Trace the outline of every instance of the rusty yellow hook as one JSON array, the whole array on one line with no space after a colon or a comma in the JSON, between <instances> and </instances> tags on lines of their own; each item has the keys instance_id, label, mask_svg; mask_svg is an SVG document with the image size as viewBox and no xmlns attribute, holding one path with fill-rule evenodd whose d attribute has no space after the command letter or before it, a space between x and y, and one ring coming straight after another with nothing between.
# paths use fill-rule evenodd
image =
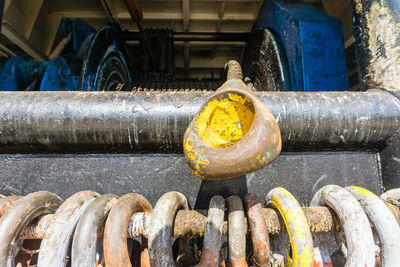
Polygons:
<instances>
[{"instance_id":1,"label":"rusty yellow hook","mask_svg":"<svg viewBox=\"0 0 400 267\"><path fill-rule=\"evenodd\" d=\"M227 63L228 72L227 80L201 107L185 132L184 141L184 149L185 157L194 174L203 180L217 180L236 177L262 168L274 161L278 156L281 150L281 136L279 127L273 115L243 82L241 68L238 62L232 60Z\"/></svg>"}]
</instances>

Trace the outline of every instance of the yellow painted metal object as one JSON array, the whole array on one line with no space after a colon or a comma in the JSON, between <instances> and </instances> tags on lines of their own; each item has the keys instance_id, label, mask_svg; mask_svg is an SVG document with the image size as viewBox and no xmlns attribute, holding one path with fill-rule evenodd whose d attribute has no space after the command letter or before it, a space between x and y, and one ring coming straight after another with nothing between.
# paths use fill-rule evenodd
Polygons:
<instances>
[{"instance_id":1,"label":"yellow painted metal object","mask_svg":"<svg viewBox=\"0 0 400 267\"><path fill-rule=\"evenodd\" d=\"M289 236L291 247L291 255L288 255L288 259L287 266L309 267L314 265L314 252L312 236L304 212L299 204L292 194L282 187L277 187L270 191L266 198L268 205L273 207L278 210L283 219Z\"/></svg>"},{"instance_id":2,"label":"yellow painted metal object","mask_svg":"<svg viewBox=\"0 0 400 267\"><path fill-rule=\"evenodd\" d=\"M255 171L264 167L274 161L278 156L281 150L281 137L279 127L275 119L271 113L243 82L240 65L235 61L229 61L228 66L228 80L204 103L187 129L184 138L184 151L186 159L194 174L204 180L217 180L231 178Z\"/></svg>"}]
</instances>

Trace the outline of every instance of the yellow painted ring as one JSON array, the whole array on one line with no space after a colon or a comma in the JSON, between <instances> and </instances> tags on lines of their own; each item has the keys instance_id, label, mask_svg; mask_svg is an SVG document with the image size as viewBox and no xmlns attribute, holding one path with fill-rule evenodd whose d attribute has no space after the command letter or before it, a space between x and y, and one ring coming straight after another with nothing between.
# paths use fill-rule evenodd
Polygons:
<instances>
[{"instance_id":1,"label":"yellow painted ring","mask_svg":"<svg viewBox=\"0 0 400 267\"><path fill-rule=\"evenodd\" d=\"M272 189L266 197L267 205L272 206L278 210L284 221L289 237L292 250L292 258L288 257L288 261L287 266L306 267L313 266L314 254L313 242L311 232L307 222L307 220L301 207L292 194L282 187L278 187L273 189Z\"/></svg>"}]
</instances>

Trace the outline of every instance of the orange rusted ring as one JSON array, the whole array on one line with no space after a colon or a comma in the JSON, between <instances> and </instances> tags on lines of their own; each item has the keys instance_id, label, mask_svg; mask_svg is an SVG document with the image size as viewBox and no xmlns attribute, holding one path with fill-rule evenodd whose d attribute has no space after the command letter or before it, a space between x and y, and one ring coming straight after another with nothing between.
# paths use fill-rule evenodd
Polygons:
<instances>
[{"instance_id":1,"label":"orange rusted ring","mask_svg":"<svg viewBox=\"0 0 400 267\"><path fill-rule=\"evenodd\" d=\"M104 232L104 257L106 266L120 266L122 267L131 266L130 256L128 252L127 242L128 234L128 227L130 219L135 212L152 212L152 205L142 195L135 193L130 193L120 197L111 210L107 219ZM141 262L141 266L147 266L148 263Z\"/></svg>"},{"instance_id":2,"label":"orange rusted ring","mask_svg":"<svg viewBox=\"0 0 400 267\"><path fill-rule=\"evenodd\" d=\"M194 174L200 178L206 180L218 180L236 177L248 173L258 170L273 162L278 156L281 150L281 136L279 127L273 115L255 95L251 91L240 78L239 71L240 65L233 60L228 63L228 73L232 72L229 77L233 78L224 83L210 98L209 97L201 107L185 132L183 145L186 159ZM250 110L254 109L254 119L247 133L237 142L225 148L218 148L207 145L196 129L196 123L201 117L202 113L209 103L214 100L220 100L229 98L229 95L236 95L248 99L247 104L251 105ZM235 162L235 168L232 168L232 162Z\"/></svg>"},{"instance_id":3,"label":"orange rusted ring","mask_svg":"<svg viewBox=\"0 0 400 267\"><path fill-rule=\"evenodd\" d=\"M41 215L55 212L58 207L62 203L62 199L55 194L43 191L32 193L18 200L13 204L12 209L10 209L4 213L0 220L0 266L15 266L14 258L17 251L15 247L16 247L20 233L33 219Z\"/></svg>"},{"instance_id":4,"label":"orange rusted ring","mask_svg":"<svg viewBox=\"0 0 400 267\"><path fill-rule=\"evenodd\" d=\"M207 222L206 228L204 236L204 240L202 252L200 262L195 267L217 267L219 262L219 256L222 243L222 234L224 219L225 200L222 196L216 195L211 198L209 206Z\"/></svg>"},{"instance_id":5,"label":"orange rusted ring","mask_svg":"<svg viewBox=\"0 0 400 267\"><path fill-rule=\"evenodd\" d=\"M244 224L244 212L242 200L237 196L231 196L227 199L229 212L228 217L228 236L229 258L229 266L234 267L247 267L246 256L246 230Z\"/></svg>"},{"instance_id":6,"label":"orange rusted ring","mask_svg":"<svg viewBox=\"0 0 400 267\"><path fill-rule=\"evenodd\" d=\"M244 197L244 202L246 207L249 224L251 231L252 240L253 246L253 259L256 266L262 267L269 266L270 262L270 249L269 238L266 223L263 214L262 207L254 194L246 194Z\"/></svg>"}]
</instances>

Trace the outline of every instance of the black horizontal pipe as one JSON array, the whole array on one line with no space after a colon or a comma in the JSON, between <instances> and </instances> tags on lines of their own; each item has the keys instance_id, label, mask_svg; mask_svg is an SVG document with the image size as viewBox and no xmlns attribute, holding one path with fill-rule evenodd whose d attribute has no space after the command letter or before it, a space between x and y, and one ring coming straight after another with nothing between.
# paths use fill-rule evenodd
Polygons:
<instances>
[{"instance_id":1,"label":"black horizontal pipe","mask_svg":"<svg viewBox=\"0 0 400 267\"><path fill-rule=\"evenodd\" d=\"M53 152L58 153L123 152L154 152L161 153L182 152L182 142L184 133L189 123L201 105L212 92L156 92L0 92L0 152L25 153ZM290 92L257 92L256 94L275 116L279 124L282 136L283 150L338 150L361 149L381 149L400 128L400 101L387 92L379 90L371 90L367 92L316 92L312 93Z\"/></svg>"},{"instance_id":2,"label":"black horizontal pipe","mask_svg":"<svg viewBox=\"0 0 400 267\"><path fill-rule=\"evenodd\" d=\"M249 33L224 33L202 32L173 32L173 40L176 41L219 41L236 42L234 41L242 42L246 42L248 38ZM123 39L127 41L138 40L140 39L140 32L125 31L121 33Z\"/></svg>"}]
</instances>

